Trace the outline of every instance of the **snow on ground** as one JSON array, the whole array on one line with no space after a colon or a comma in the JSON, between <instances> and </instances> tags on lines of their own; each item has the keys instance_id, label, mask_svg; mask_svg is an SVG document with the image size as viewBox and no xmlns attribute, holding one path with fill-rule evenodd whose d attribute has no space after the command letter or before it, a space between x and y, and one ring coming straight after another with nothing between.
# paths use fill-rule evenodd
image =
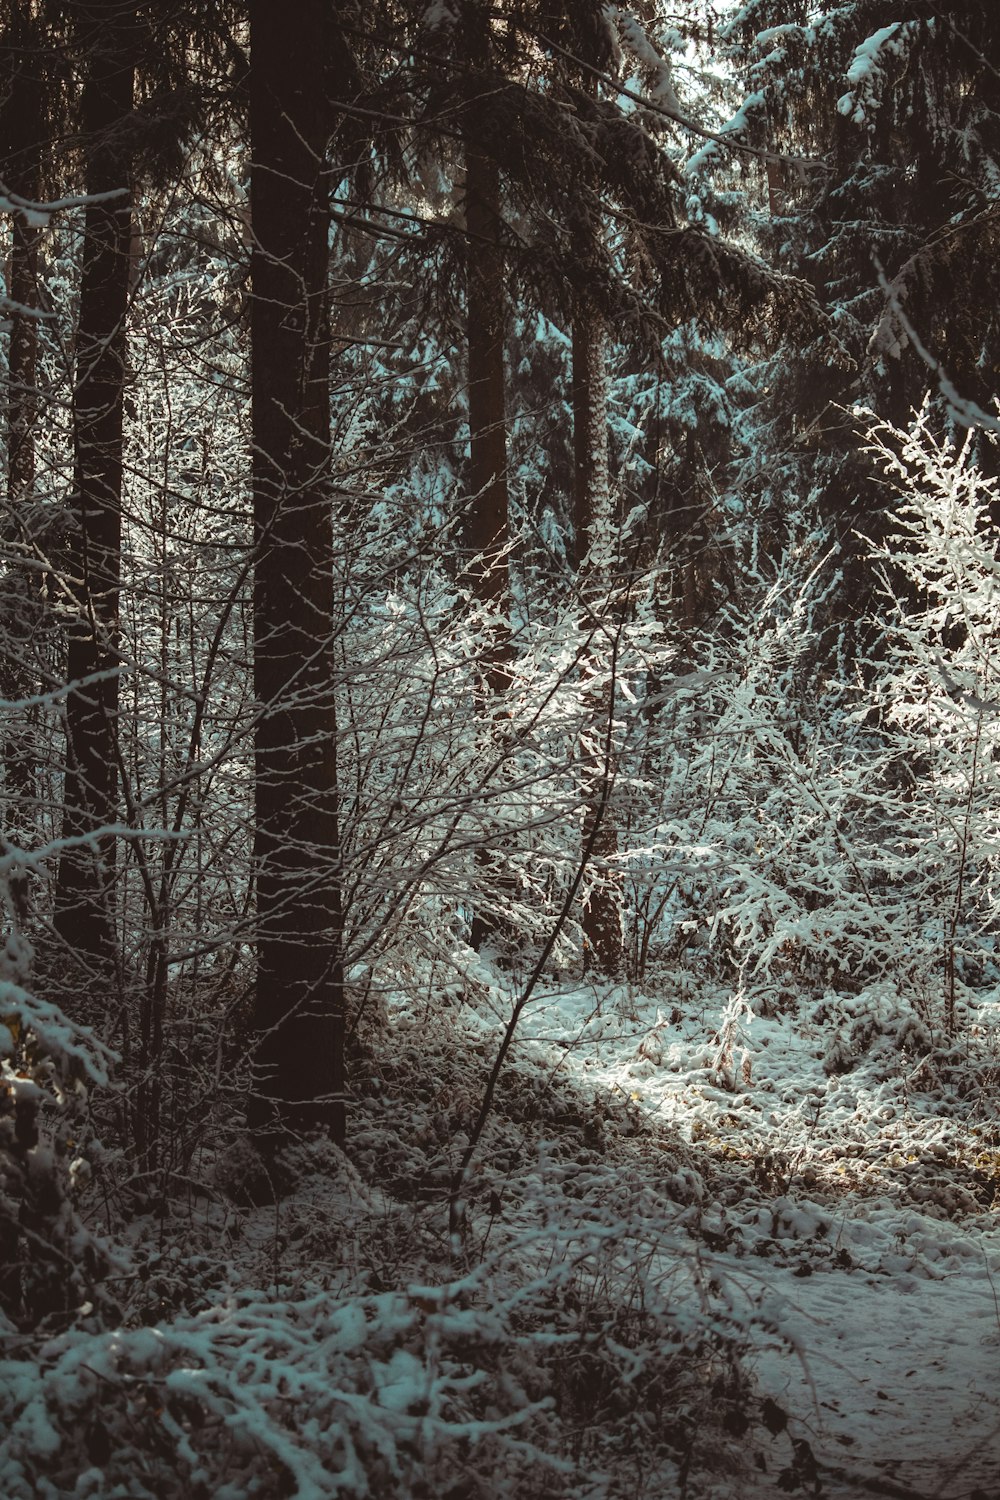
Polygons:
<instances>
[{"instance_id":1,"label":"snow on ground","mask_svg":"<svg viewBox=\"0 0 1000 1500\"><path fill-rule=\"evenodd\" d=\"M281 1193L259 1195L258 1160L242 1134L210 1140L192 1166L189 1198L133 1215L126 1229L133 1260L116 1279L121 1327L74 1327L35 1348L27 1335L1 1369L0 1494L244 1498L256 1494L501 1497L546 1500L763 1500L787 1492L836 1500L1000 1500L1000 1009L993 994L967 995L957 1038L945 1038L892 987L734 991L683 970L660 972L644 991L551 982L527 1004L464 1187L464 1233L449 1233L449 1193L523 979L460 951L447 972L403 970L353 1051L349 1156L322 1140L305 1141L280 1158ZM80 1423L88 1423L91 1469L80 1473Z\"/></svg>"},{"instance_id":2,"label":"snow on ground","mask_svg":"<svg viewBox=\"0 0 1000 1500\"><path fill-rule=\"evenodd\" d=\"M978 1489L993 1499L1000 1493L1000 1405L997 1384L1000 1362L997 1310L984 1250L982 1263L955 1267L938 1281L910 1273L876 1276L830 1269L798 1283L781 1266L768 1269L769 1298L777 1325L799 1347L801 1361L781 1350L764 1351L756 1368L761 1387L795 1418L793 1429L807 1434L814 1452L841 1481L824 1485L830 1495L857 1494L857 1476L881 1477L909 1491L956 1500ZM993 1238L993 1260L996 1267L998 1246Z\"/></svg>"},{"instance_id":3,"label":"snow on ground","mask_svg":"<svg viewBox=\"0 0 1000 1500\"><path fill-rule=\"evenodd\" d=\"M823 1494L840 1500L871 1493L933 1496L940 1500L1000 1500L1000 1140L997 1127L997 1006L966 1018L971 1042L938 1046L897 996L882 990L781 1006L726 993L675 993L669 1004L624 988L607 994L585 987L550 991L529 1005L519 1036L526 1052L591 1095L605 1091L690 1143L704 1169L705 1189L694 1226L700 1257L753 1327L754 1370L774 1433L755 1455L761 1498L793 1485L810 1493L815 1460ZM498 1020L504 1006L493 989Z\"/></svg>"}]
</instances>

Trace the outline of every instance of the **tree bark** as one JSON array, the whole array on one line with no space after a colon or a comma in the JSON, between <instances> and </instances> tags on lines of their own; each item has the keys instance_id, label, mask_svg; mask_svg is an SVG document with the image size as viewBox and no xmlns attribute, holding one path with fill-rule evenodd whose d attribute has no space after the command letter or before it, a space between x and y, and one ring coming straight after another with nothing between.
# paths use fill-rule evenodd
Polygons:
<instances>
[{"instance_id":1,"label":"tree bark","mask_svg":"<svg viewBox=\"0 0 1000 1500\"><path fill-rule=\"evenodd\" d=\"M32 312L38 305L37 287L41 229L16 216L12 228L12 241L8 282L10 298L15 305L10 314L8 401L7 420L8 495L11 504L17 506L32 496L35 474L34 434L38 411L37 373L38 323ZM35 182L17 190L25 197L34 198L39 194L37 177Z\"/></svg>"},{"instance_id":2,"label":"tree bark","mask_svg":"<svg viewBox=\"0 0 1000 1500\"><path fill-rule=\"evenodd\" d=\"M8 0L7 14L0 37L0 141L0 180L5 189L31 201L41 196L41 157L44 128L46 79L40 63L41 45L33 7L29 0ZM30 314L37 308L38 255L42 229L21 215L13 216L7 291L11 300L7 400L7 456L9 500L14 506L31 494L34 477L34 427L37 411L36 373L37 359L37 319Z\"/></svg>"},{"instance_id":3,"label":"tree bark","mask_svg":"<svg viewBox=\"0 0 1000 1500\"><path fill-rule=\"evenodd\" d=\"M104 1004L116 970L114 902L115 837L100 831L114 823L117 793L118 663L117 647L120 576L123 420L131 231L131 170L128 126L133 107L134 65L132 57L134 13L114 0L98 0L79 8L78 20L88 59L80 112L86 156L86 190L89 195L119 194L109 201L92 202L86 207L73 401L74 515L64 583L72 613L68 629L66 731L63 837L68 842L59 864L55 897L55 929L82 969L81 985Z\"/></svg>"},{"instance_id":4,"label":"tree bark","mask_svg":"<svg viewBox=\"0 0 1000 1500\"><path fill-rule=\"evenodd\" d=\"M465 538L471 557L467 574L474 592L484 602L505 611L508 588L507 555L509 532L509 509L504 357L505 309L504 266L500 242L500 175L497 163L467 139L465 151L465 207L468 242L467 304L468 392L470 440L469 499ZM495 691L505 686L508 639L505 631L496 642L484 675Z\"/></svg>"},{"instance_id":5,"label":"tree bark","mask_svg":"<svg viewBox=\"0 0 1000 1500\"><path fill-rule=\"evenodd\" d=\"M255 760L257 959L255 1010L257 1083L250 1121L264 1145L292 1130L322 1126L342 1140L345 1126L343 1060L344 1026L341 873L337 796L337 730L334 699L333 612L333 518L330 485L329 340L327 294L330 178L326 166L329 125L325 70L328 50L329 0L298 0L293 17L277 0L255 0L250 6L250 69L253 491L255 540L254 616L255 690L258 706Z\"/></svg>"},{"instance_id":6,"label":"tree bark","mask_svg":"<svg viewBox=\"0 0 1000 1500\"><path fill-rule=\"evenodd\" d=\"M491 712L491 699L502 693L510 681L509 583L507 556L509 541L509 506L504 352L505 314L504 262L500 245L501 211L499 166L467 136L465 148L465 205L467 237L467 342L469 377L468 399L470 436L469 499L465 537L470 556L466 575L475 596L499 615L481 667L478 695L481 712L492 721L495 736L502 732ZM471 924L470 941L477 952L502 926L480 899ZM478 850L477 861L487 883L493 864L488 848ZM511 883L501 874L492 876L492 883L502 889Z\"/></svg>"},{"instance_id":7,"label":"tree bark","mask_svg":"<svg viewBox=\"0 0 1000 1500\"><path fill-rule=\"evenodd\" d=\"M11 242L6 281L9 300L6 402L7 501L15 530L21 525L25 504L33 497L35 473L35 432L39 414L37 379L38 353L39 259L42 229L25 215L15 214L11 221ZM4 189L30 201L40 199L42 189L41 163L47 82L33 6L28 0L10 0L0 35L0 180ZM30 842L34 832L29 811L37 802L34 757L30 746L29 711L10 715L2 741L4 780L10 795L4 809L5 833L19 844ZM41 605L36 577L30 571L7 564L5 589L20 596L19 624L23 618L23 633L0 645L0 686L7 699L26 699L38 691L37 678L28 665L30 634Z\"/></svg>"},{"instance_id":8,"label":"tree bark","mask_svg":"<svg viewBox=\"0 0 1000 1500\"><path fill-rule=\"evenodd\" d=\"M573 325L572 380L574 423L574 488L576 553L580 590L589 612L603 611L614 580L614 565L617 549L611 498L608 451L607 330L601 313L578 295ZM608 729L613 711L612 685L585 692L585 701L590 711L590 723L579 744L584 804L583 847L591 846L590 887L584 898L581 921L584 939L584 966L612 976L620 972L623 960L620 878L612 863L618 849L617 831L608 805L614 770Z\"/></svg>"}]
</instances>

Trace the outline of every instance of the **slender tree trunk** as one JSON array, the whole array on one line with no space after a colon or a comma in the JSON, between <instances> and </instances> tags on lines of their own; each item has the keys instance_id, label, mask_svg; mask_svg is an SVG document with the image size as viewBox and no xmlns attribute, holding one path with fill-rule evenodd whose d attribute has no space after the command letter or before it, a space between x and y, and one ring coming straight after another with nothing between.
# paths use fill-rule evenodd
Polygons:
<instances>
[{"instance_id":1,"label":"slender tree trunk","mask_svg":"<svg viewBox=\"0 0 1000 1500\"><path fill-rule=\"evenodd\" d=\"M503 256L499 244L500 223L500 180L498 164L468 141L466 145L465 209L468 238L467 334L469 375L470 497L465 536L472 556L470 575L477 595L488 603L503 606L507 590L506 551L508 539L508 488L504 358L505 301Z\"/></svg>"},{"instance_id":2,"label":"slender tree trunk","mask_svg":"<svg viewBox=\"0 0 1000 1500\"><path fill-rule=\"evenodd\" d=\"M574 495L577 562L581 593L590 610L601 612L613 584L617 544L611 498L608 455L607 332L601 313L578 297L573 326ZM587 730L581 737L580 755L584 800L583 847L593 841L590 869L591 885L583 904L584 964L609 975L619 974L623 960L620 878L612 864L618 848L617 830L607 804L614 771L607 729L612 711L612 687L601 687L586 694L591 713Z\"/></svg>"},{"instance_id":3,"label":"slender tree trunk","mask_svg":"<svg viewBox=\"0 0 1000 1500\"><path fill-rule=\"evenodd\" d=\"M500 175L497 163L467 140L465 154L465 206L468 237L467 314L470 448L469 484L470 495L465 538L471 557L467 576L476 595L506 617L508 604L509 507L504 355L506 302L501 241ZM509 631L502 624L484 668L484 679L493 691L501 691L508 681Z\"/></svg>"},{"instance_id":4,"label":"slender tree trunk","mask_svg":"<svg viewBox=\"0 0 1000 1500\"><path fill-rule=\"evenodd\" d=\"M500 615L481 673L479 704L487 718L491 717L491 700L508 686L510 661L508 548L509 538L509 507L504 355L505 313L504 263L500 243L501 213L499 169L497 163L467 138L465 150L465 205L467 234L467 340L469 373L470 495L465 538L471 557L467 577L475 595ZM476 951L499 930L497 920L485 911L481 902L473 917L470 940ZM488 850L479 853L479 863L485 874L493 864ZM492 884L504 886L504 878L493 876Z\"/></svg>"},{"instance_id":5,"label":"slender tree trunk","mask_svg":"<svg viewBox=\"0 0 1000 1500\"><path fill-rule=\"evenodd\" d=\"M35 431L39 413L38 380L38 275L42 230L25 215L15 214L11 220L11 242L6 281L10 301L6 396L7 502L15 529L21 524L25 506L33 497L35 472ZM0 181L6 190L30 201L41 197L41 157L44 132L46 81L33 5L27 0L10 0L0 35ZM34 831L29 810L36 803L37 791L28 720L29 714L11 715L1 743L5 782L11 795L4 809L5 833L19 844L30 842ZM40 608L36 578L28 569L17 571L8 566L5 582L8 591L16 589L24 604L22 638L0 644L0 687L7 699L27 698L38 691L37 679L28 666L29 642Z\"/></svg>"},{"instance_id":6,"label":"slender tree trunk","mask_svg":"<svg viewBox=\"0 0 1000 1500\"><path fill-rule=\"evenodd\" d=\"M38 321L31 313L38 308L39 251L42 231L19 216L14 218L8 284L10 298L15 305L10 314L8 369L7 452L9 503L15 507L30 499L34 488L35 468L34 432L38 416L37 367L38 345ZM36 175L34 181L16 189L26 198L38 197L39 182Z\"/></svg>"},{"instance_id":7,"label":"slender tree trunk","mask_svg":"<svg viewBox=\"0 0 1000 1500\"><path fill-rule=\"evenodd\" d=\"M259 712L255 751L257 952L255 1012L257 1088L250 1119L264 1145L279 1140L288 1129L326 1125L339 1140L344 1135L342 906L337 797L337 730L334 705L332 500L330 490L329 342L327 292L330 177L325 167L329 125L325 69L328 51L329 0L298 0L293 15L276 0L253 0L250 6L250 97L252 253L251 272L253 483L256 561L254 587L255 689Z\"/></svg>"},{"instance_id":8,"label":"slender tree trunk","mask_svg":"<svg viewBox=\"0 0 1000 1500\"><path fill-rule=\"evenodd\" d=\"M46 79L41 59L41 43L32 0L8 0L0 41L0 176L4 188L30 201L41 197L41 155L44 132ZM37 415L37 319L30 314L38 307L38 257L42 230L20 214L12 218L12 238L7 283L8 295L14 305L8 315L10 323L7 396L7 457L9 501L15 506L31 495L34 478L34 428Z\"/></svg>"},{"instance_id":9,"label":"slender tree trunk","mask_svg":"<svg viewBox=\"0 0 1000 1500\"><path fill-rule=\"evenodd\" d=\"M110 200L88 204L85 218L73 412L75 510L65 580L73 612L68 631L66 749L63 836L69 842L60 861L55 899L55 928L83 969L82 985L104 1004L115 973L114 838L98 831L115 822L118 709L117 647L120 576L123 419L131 214L129 122L133 107L134 71L132 56L134 13L114 0L95 0L77 13L87 55L87 75L81 103L81 128L86 150L86 190L89 195L120 193Z\"/></svg>"},{"instance_id":10,"label":"slender tree trunk","mask_svg":"<svg viewBox=\"0 0 1000 1500\"><path fill-rule=\"evenodd\" d=\"M608 441L608 389L606 363L607 333L603 317L581 297L577 301L572 333L572 388L574 431L574 521L577 569L587 591L603 591L610 581L617 548L611 504Z\"/></svg>"}]
</instances>

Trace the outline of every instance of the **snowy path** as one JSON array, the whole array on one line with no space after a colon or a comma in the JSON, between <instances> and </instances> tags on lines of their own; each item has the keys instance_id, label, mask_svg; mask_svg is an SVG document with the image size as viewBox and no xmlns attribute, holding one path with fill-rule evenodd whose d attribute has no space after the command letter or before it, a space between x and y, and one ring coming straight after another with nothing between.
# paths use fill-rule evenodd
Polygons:
<instances>
[{"instance_id":1,"label":"snowy path","mask_svg":"<svg viewBox=\"0 0 1000 1500\"><path fill-rule=\"evenodd\" d=\"M634 995L617 1013L584 990L543 998L524 1030L551 1059L553 1038L564 1036L558 1062L584 1089L607 1088L688 1141L715 1151L716 1175L701 1219L706 1241L697 1252L728 1286L737 1308L779 1330L777 1338L756 1327L754 1372L778 1430L755 1441L760 1488L740 1490L740 1500L764 1500L788 1488L842 1500L878 1494L951 1500L1000 1500L1000 1220L972 1197L956 1143L988 1136L989 1117L971 1130L930 1096L921 1100L864 1056L845 1078L827 1068L808 1017L762 1019L746 1014L733 1038L731 1084L719 1088L719 1036L704 1011L680 1021ZM759 1167L772 1149L785 1163L773 1180ZM741 1086L740 1053L751 1059L752 1086ZM975 1212L948 1211L949 1193ZM818 1460L821 1491L815 1490L809 1454Z\"/></svg>"},{"instance_id":2,"label":"snowy path","mask_svg":"<svg viewBox=\"0 0 1000 1500\"><path fill-rule=\"evenodd\" d=\"M800 1280L785 1268L766 1268L771 1309L784 1334L796 1342L802 1357L773 1348L762 1353L756 1371L762 1389L792 1417L791 1432L806 1438L819 1461L826 1493L846 1499L861 1493L857 1481L836 1484L830 1472L878 1478L903 1491L950 1500L980 1492L991 1500L1000 1498L1000 1323L993 1288L984 1266L980 1275L958 1272L936 1281L905 1275L875 1277L833 1269ZM773 1441L774 1468L789 1464L790 1443L779 1435Z\"/></svg>"}]
</instances>

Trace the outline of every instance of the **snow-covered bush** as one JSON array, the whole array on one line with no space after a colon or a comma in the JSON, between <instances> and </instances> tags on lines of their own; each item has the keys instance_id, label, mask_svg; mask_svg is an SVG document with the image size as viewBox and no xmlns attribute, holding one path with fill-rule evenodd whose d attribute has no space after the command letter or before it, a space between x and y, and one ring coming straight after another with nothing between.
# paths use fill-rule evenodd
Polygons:
<instances>
[{"instance_id":1,"label":"snow-covered bush","mask_svg":"<svg viewBox=\"0 0 1000 1500\"><path fill-rule=\"evenodd\" d=\"M880 775L882 851L888 880L896 896L894 922L905 925L910 944L925 968L927 991L936 1016L952 1031L969 987L996 983L996 915L1000 869L1000 576L997 483L975 467L969 438L962 445L935 434L926 404L906 433L878 423L871 430L872 454L903 503L895 513L897 531L877 554L884 598L891 608L886 658L875 684L874 700L885 741Z\"/></svg>"},{"instance_id":2,"label":"snow-covered bush","mask_svg":"<svg viewBox=\"0 0 1000 1500\"><path fill-rule=\"evenodd\" d=\"M542 1491L550 1466L533 1440L542 1435L549 1402L522 1389L526 1369L490 1361L486 1351L502 1343L513 1354L502 1314L470 1309L459 1288L416 1288L339 1302L325 1293L288 1303L255 1292L239 1293L195 1317L184 1317L150 1328L64 1335L45 1344L34 1361L8 1360L0 1386L0 1465L11 1500L48 1500L67 1495L157 1500L210 1495L215 1500L247 1500L256 1496L416 1496L437 1476L470 1485L465 1494L498 1493L478 1487L475 1472L510 1462L523 1473L526 1495Z\"/></svg>"},{"instance_id":3,"label":"snow-covered bush","mask_svg":"<svg viewBox=\"0 0 1000 1500\"><path fill-rule=\"evenodd\" d=\"M641 921L660 920L660 944L738 973L748 992L764 985L859 990L891 982L923 1023L954 1030L970 993L997 984L996 927L1000 845L1000 638L996 626L1000 573L996 483L973 466L969 449L935 436L926 410L906 433L872 422L871 451L896 493L895 526L874 555L882 592L869 658L855 674L824 669L814 646L831 582L815 537L789 547L772 580L723 619L703 647L699 670L674 683L671 698L658 712L655 789Z\"/></svg>"},{"instance_id":4,"label":"snow-covered bush","mask_svg":"<svg viewBox=\"0 0 1000 1500\"><path fill-rule=\"evenodd\" d=\"M107 1083L111 1055L94 1035L72 1023L59 1007L36 996L30 988L31 946L18 929L16 905L8 898L11 879L19 870L21 852L6 844L0 860L0 883L7 898L8 931L0 952L0 1331L60 1325L65 1319L92 1312L107 1301L103 1281L109 1266L108 1252L79 1218L74 1191L88 1179L95 1144L87 1139L86 1102L89 1087Z\"/></svg>"},{"instance_id":5,"label":"snow-covered bush","mask_svg":"<svg viewBox=\"0 0 1000 1500\"><path fill-rule=\"evenodd\" d=\"M341 746L348 962L387 972L420 956L442 958L469 932L474 915L518 953L537 951L548 936L581 859L582 828L606 759L615 788L609 826L629 795L633 763L618 757L641 716L633 685L666 654L658 622L620 598L581 619L578 603L521 625L510 640L506 685L484 696L476 686L503 621L462 594L444 573L427 569L388 586L359 579L345 643L344 712L354 727ZM576 910L556 951L556 961L577 961L581 950ZM585 900L596 880L618 881L618 863L588 870L580 896ZM626 833L619 860L628 858Z\"/></svg>"},{"instance_id":6,"label":"snow-covered bush","mask_svg":"<svg viewBox=\"0 0 1000 1500\"><path fill-rule=\"evenodd\" d=\"M879 920L854 839L854 815L866 784L866 745L850 718L854 692L818 669L815 638L828 600L820 538L806 534L790 545L771 578L760 577L754 594L729 606L701 645L698 667L666 684L651 724L645 852L635 869L638 974L655 948L745 975L748 984L803 973L825 980L860 967L871 947L869 929ZM650 930L659 923L658 943Z\"/></svg>"},{"instance_id":7,"label":"snow-covered bush","mask_svg":"<svg viewBox=\"0 0 1000 1500\"><path fill-rule=\"evenodd\" d=\"M895 985L887 981L878 981L855 995L839 995L829 991L821 1011L813 1011L813 1021L821 1020L828 1038L823 1062L826 1073L836 1074L850 1071L863 1056L879 1052L888 1057L888 1072L898 1072L901 1055L922 1057L931 1050L932 1040L929 1030Z\"/></svg>"},{"instance_id":8,"label":"snow-covered bush","mask_svg":"<svg viewBox=\"0 0 1000 1500\"><path fill-rule=\"evenodd\" d=\"M136 1500L250 1500L254 1497L386 1496L404 1500L434 1494L492 1499L567 1495L623 1495L654 1454L665 1472L679 1474L706 1458L726 1412L729 1432L746 1430L752 1399L740 1367L741 1330L717 1289L710 1290L680 1238L666 1236L661 1203L642 1203L640 1194L620 1221L611 1206L568 1201L559 1222L522 1236L466 1276L445 1284L342 1297L324 1291L285 1300L250 1290L224 1297L198 1315L177 1316L151 1327L63 1333L0 1363L0 1468L10 1500L58 1500L67 1495Z\"/></svg>"}]
</instances>

